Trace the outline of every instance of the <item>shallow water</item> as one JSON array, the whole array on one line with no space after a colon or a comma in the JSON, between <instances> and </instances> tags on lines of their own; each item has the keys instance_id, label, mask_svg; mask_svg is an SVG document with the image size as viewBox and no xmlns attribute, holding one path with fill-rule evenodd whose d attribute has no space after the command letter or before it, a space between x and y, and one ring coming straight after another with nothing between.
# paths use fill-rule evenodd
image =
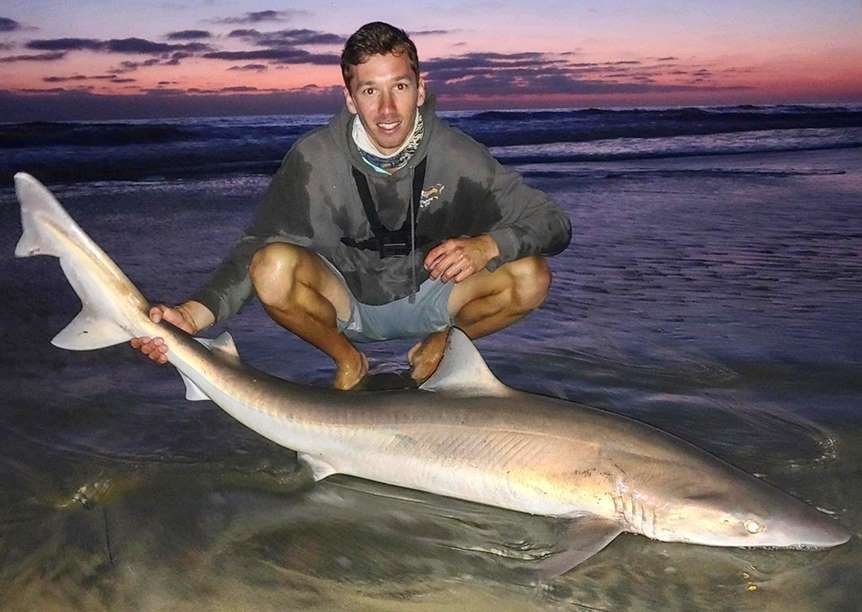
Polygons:
<instances>
[{"instance_id":1,"label":"shallow water","mask_svg":"<svg viewBox=\"0 0 862 612\"><path fill-rule=\"evenodd\" d=\"M637 418L680 436L828 511L857 536L844 546L821 552L724 549L661 543L624 533L594 558L549 584L535 586L529 563L552 549L560 523L343 477L311 486L290 452L261 439L208 402L186 403L179 378L168 368L150 367L124 346L84 354L53 349L48 340L78 311L78 302L53 259L10 257L20 231L11 189L0 194L0 286L5 295L0 412L0 601L5 609L423 609L605 609L837 610L859 607L852 581L860 566L862 427L859 406L862 395L862 150L523 166L531 183L551 193L572 215L576 239L553 263L555 282L547 304L524 321L477 344L493 370L508 385L578 401ZM189 180L89 183L55 189L70 212L151 299L179 300L203 280L245 224L268 179L262 175ZM266 371L311 384L326 385L332 372L327 360L270 323L256 304L228 324L246 361ZM408 342L368 346L377 372L400 372Z\"/></svg>"}]
</instances>

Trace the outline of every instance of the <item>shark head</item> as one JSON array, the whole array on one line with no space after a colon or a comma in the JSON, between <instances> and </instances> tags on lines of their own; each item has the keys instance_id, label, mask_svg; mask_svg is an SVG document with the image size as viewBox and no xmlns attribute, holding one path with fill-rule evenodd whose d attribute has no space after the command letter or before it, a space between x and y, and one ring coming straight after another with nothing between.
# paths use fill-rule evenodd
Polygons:
<instances>
[{"instance_id":1,"label":"shark head","mask_svg":"<svg viewBox=\"0 0 862 612\"><path fill-rule=\"evenodd\" d=\"M656 538L667 541L678 541L715 546L813 549L830 548L847 542L852 535L830 517L796 498L756 478L740 472L735 474L733 480L715 479L705 485L710 479L704 477L697 490L676 499L658 523Z\"/></svg>"}]
</instances>

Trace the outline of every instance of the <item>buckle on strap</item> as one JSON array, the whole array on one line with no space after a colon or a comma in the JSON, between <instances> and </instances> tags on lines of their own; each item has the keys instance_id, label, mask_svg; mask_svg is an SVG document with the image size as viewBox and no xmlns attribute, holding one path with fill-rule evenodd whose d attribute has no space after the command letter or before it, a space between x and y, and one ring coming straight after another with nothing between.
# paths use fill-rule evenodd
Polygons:
<instances>
[{"instance_id":1,"label":"buckle on strap","mask_svg":"<svg viewBox=\"0 0 862 612\"><path fill-rule=\"evenodd\" d=\"M348 246L365 250L377 250L381 258L396 255L407 255L411 253L411 234L415 234L415 213L418 209L425 177L427 158L425 158L415 168L412 185L411 200L406 219L400 228L393 230L386 228L380 220L370 190L367 179L361 171L353 166L352 173L373 237L359 241L346 236L341 238L341 242ZM418 235L413 235L416 248L428 244L429 240Z\"/></svg>"}]
</instances>

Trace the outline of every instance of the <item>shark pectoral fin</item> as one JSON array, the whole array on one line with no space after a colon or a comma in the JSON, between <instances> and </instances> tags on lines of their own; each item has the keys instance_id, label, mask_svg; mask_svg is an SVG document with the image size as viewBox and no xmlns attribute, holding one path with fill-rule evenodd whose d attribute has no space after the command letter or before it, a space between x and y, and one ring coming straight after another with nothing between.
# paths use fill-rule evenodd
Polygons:
<instances>
[{"instance_id":1,"label":"shark pectoral fin","mask_svg":"<svg viewBox=\"0 0 862 612\"><path fill-rule=\"evenodd\" d=\"M112 321L100 317L85 307L71 322L52 339L51 343L59 348L70 350L92 350L114 345L128 340L132 337L128 332Z\"/></svg>"},{"instance_id":2,"label":"shark pectoral fin","mask_svg":"<svg viewBox=\"0 0 862 612\"><path fill-rule=\"evenodd\" d=\"M450 328L446 349L435 372L419 388L427 391L456 393L461 395L482 396L505 396L511 394L511 389L498 380L490 370L476 348L466 334L458 328Z\"/></svg>"},{"instance_id":3,"label":"shark pectoral fin","mask_svg":"<svg viewBox=\"0 0 862 612\"><path fill-rule=\"evenodd\" d=\"M298 459L308 467L315 481L318 481L324 479L333 474L335 474L337 470L329 464L317 457L306 453L298 453Z\"/></svg>"},{"instance_id":4,"label":"shark pectoral fin","mask_svg":"<svg viewBox=\"0 0 862 612\"><path fill-rule=\"evenodd\" d=\"M565 573L599 552L623 531L617 522L589 515L574 519L568 524L565 534L558 544L556 550L546 559L538 563L537 571L540 579L552 579Z\"/></svg>"},{"instance_id":5,"label":"shark pectoral fin","mask_svg":"<svg viewBox=\"0 0 862 612\"><path fill-rule=\"evenodd\" d=\"M211 398L203 392L197 384L180 371L179 373L186 388L186 394L185 398L190 401L210 400Z\"/></svg>"}]
</instances>

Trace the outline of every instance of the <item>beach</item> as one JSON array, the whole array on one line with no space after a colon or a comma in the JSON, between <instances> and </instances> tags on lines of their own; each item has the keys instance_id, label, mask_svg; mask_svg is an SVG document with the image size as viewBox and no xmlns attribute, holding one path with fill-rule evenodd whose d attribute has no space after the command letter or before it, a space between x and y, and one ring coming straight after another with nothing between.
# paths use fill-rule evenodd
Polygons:
<instances>
[{"instance_id":1,"label":"beach","mask_svg":"<svg viewBox=\"0 0 862 612\"><path fill-rule=\"evenodd\" d=\"M677 128L630 143L644 119L615 135L594 121L579 141L548 132L546 142L533 142L546 126L586 118L534 117L537 125L488 144L499 157L560 203L573 219L573 243L551 262L554 280L546 305L521 322L476 344L495 374L509 386L579 402L641 420L670 432L820 508L856 535L848 544L826 551L753 550L668 544L625 533L581 566L537 590L528 578L529 560L552 550L561 523L338 476L309 487L298 472L294 455L244 428L210 402L186 402L182 383L172 368L152 366L125 345L81 353L58 350L49 341L80 310L77 298L51 257L12 258L20 231L19 212L10 183L0 189L0 285L4 294L0 395L0 600L4 609L320 609L427 610L457 606L465 610L612 609L842 610L858 606L854 579L862 562L858 538L862 525L862 318L862 128L837 124L753 130L737 116L710 131ZM65 172L78 154L53 147L56 159L38 158L37 143L8 149L23 171L29 158L66 209L152 301L181 301L202 283L248 224L282 150L318 120L308 121L250 156L234 150L216 172L212 142L202 149L209 169L171 173L157 163L159 146L181 156L173 144L138 143L156 159L137 174L114 162L100 181L94 161L113 154L96 148L79 154L92 162L86 175ZM261 370L310 385L327 385L333 372L329 360L272 323L255 302L226 324L244 360ZM402 372L409 341L368 345L373 372ZM451 119L473 128L483 120L455 114Z\"/></svg>"}]
</instances>

